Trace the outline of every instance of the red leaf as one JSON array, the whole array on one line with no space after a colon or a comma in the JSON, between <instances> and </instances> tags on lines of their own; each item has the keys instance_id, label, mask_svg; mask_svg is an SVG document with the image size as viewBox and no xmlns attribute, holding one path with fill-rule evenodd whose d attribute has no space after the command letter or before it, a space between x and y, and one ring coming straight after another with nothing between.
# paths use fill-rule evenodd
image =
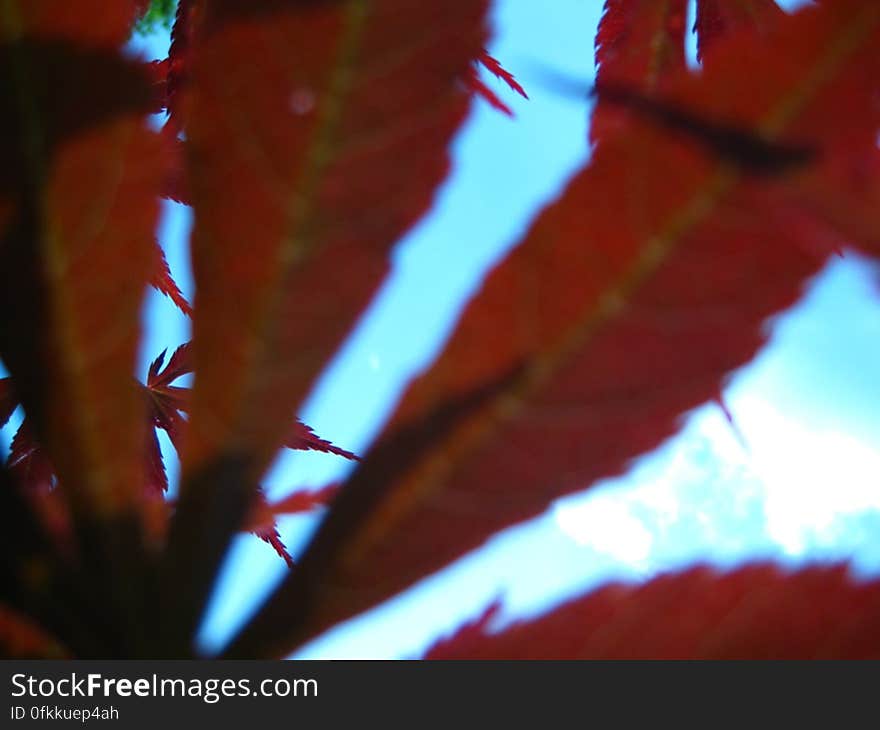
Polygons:
<instances>
[{"instance_id":1,"label":"red leaf","mask_svg":"<svg viewBox=\"0 0 880 730\"><path fill-rule=\"evenodd\" d=\"M166 472L156 431L151 427L148 431L146 449L146 470L145 479L147 490L160 498L162 494L167 491L169 486Z\"/></svg>"},{"instance_id":2,"label":"red leaf","mask_svg":"<svg viewBox=\"0 0 880 730\"><path fill-rule=\"evenodd\" d=\"M168 125L177 133L183 126L181 116L180 101L181 93L189 83L191 62L190 54L193 28L196 23L197 3L192 0L179 0L174 23L171 32L171 42L169 50L166 86L167 109L169 114Z\"/></svg>"},{"instance_id":3,"label":"red leaf","mask_svg":"<svg viewBox=\"0 0 880 730\"><path fill-rule=\"evenodd\" d=\"M508 116L513 117L513 112L479 77L477 66L471 66L468 71L465 77L465 85L469 90L482 98L495 109Z\"/></svg>"},{"instance_id":4,"label":"red leaf","mask_svg":"<svg viewBox=\"0 0 880 730\"><path fill-rule=\"evenodd\" d=\"M173 278L165 256L164 252L157 242L155 242L154 249L155 264L154 265L154 273L150 282L153 287L171 299L174 303L185 315L192 316L192 309L189 303L180 290Z\"/></svg>"},{"instance_id":5,"label":"red leaf","mask_svg":"<svg viewBox=\"0 0 880 730\"><path fill-rule=\"evenodd\" d=\"M65 0L10 0L10 15L16 19L16 30L23 36L47 38L70 41L91 47L118 48L127 40L133 23L140 14L138 2L130 0L115 0L111 3L101 0L78 0L75 4ZM93 81L98 83L101 77L95 77Z\"/></svg>"},{"instance_id":6,"label":"red leaf","mask_svg":"<svg viewBox=\"0 0 880 730\"><path fill-rule=\"evenodd\" d=\"M249 518L247 528L274 548L278 555L284 559L288 566L292 568L295 562L280 538L276 525L277 517L309 512L326 505L338 492L339 484L331 484L317 490L298 490L279 501L269 504L262 490L258 490L257 499Z\"/></svg>"},{"instance_id":7,"label":"red leaf","mask_svg":"<svg viewBox=\"0 0 880 730\"><path fill-rule=\"evenodd\" d=\"M785 14L773 0L738 0L734 3L727 0L697 0L694 30L697 34L697 59L705 63L705 57L716 41L742 29L766 35Z\"/></svg>"},{"instance_id":8,"label":"red leaf","mask_svg":"<svg viewBox=\"0 0 880 730\"><path fill-rule=\"evenodd\" d=\"M499 61L493 57L484 49L483 49L479 56L478 61L492 74L504 82L515 92L524 98L529 99L528 95L512 74L502 67Z\"/></svg>"},{"instance_id":9,"label":"red leaf","mask_svg":"<svg viewBox=\"0 0 880 730\"><path fill-rule=\"evenodd\" d=\"M148 369L147 387L153 390L162 390L171 393L179 393L181 389L168 390L172 383L180 377L193 372L192 349L192 343L188 342L179 346L163 369L165 354L164 350L153 362Z\"/></svg>"},{"instance_id":10,"label":"red leaf","mask_svg":"<svg viewBox=\"0 0 880 730\"><path fill-rule=\"evenodd\" d=\"M197 373L184 473L228 450L251 453L255 480L288 435L290 418L384 277L392 244L426 211L448 167L447 144L468 110L468 99L458 83L484 44L486 0L438 4L380 0L365 4L260 2L244 4L212 3L201 34L191 48L192 80L186 113L192 196L196 220L193 238L193 258L199 305L194 321Z\"/></svg>"},{"instance_id":11,"label":"red leaf","mask_svg":"<svg viewBox=\"0 0 880 730\"><path fill-rule=\"evenodd\" d=\"M350 460L358 461L359 457L351 452L340 448L314 434L311 428L300 421L296 420L284 446L296 450L311 450L338 455Z\"/></svg>"},{"instance_id":12,"label":"red leaf","mask_svg":"<svg viewBox=\"0 0 880 730\"><path fill-rule=\"evenodd\" d=\"M685 68L684 39L686 20L686 0L671 0L659 3L651 0L606 0L603 15L600 21L595 42L596 57L599 79L606 81L627 82L636 84L649 90L654 88L661 77Z\"/></svg>"},{"instance_id":13,"label":"red leaf","mask_svg":"<svg viewBox=\"0 0 880 730\"><path fill-rule=\"evenodd\" d=\"M152 83L153 91L154 104L152 108L152 113L158 113L167 108L167 79L169 63L167 59L151 61L146 66L146 71Z\"/></svg>"},{"instance_id":14,"label":"red leaf","mask_svg":"<svg viewBox=\"0 0 880 730\"><path fill-rule=\"evenodd\" d=\"M136 485L141 447L141 402L131 380L139 332L140 308L150 268L163 154L155 136L144 127L144 114L151 106L151 92L142 65L124 60L117 51L134 15L133 2L71 4L65 2L31 1L15 4L16 29L4 31L0 68L0 86L11 107L0 123L0 209L7 213L2 222L0 308L16 314L1 331L0 352L13 377L30 423L56 468L77 512L93 511L101 518L128 508L138 499Z\"/></svg>"},{"instance_id":15,"label":"red leaf","mask_svg":"<svg viewBox=\"0 0 880 730\"><path fill-rule=\"evenodd\" d=\"M597 69L597 85L622 86L636 90L651 97L664 88L664 82L685 71L684 39L686 20L686 0L672 0L668 2L657 2L653 0L606 0L603 16L600 21L595 43ZM594 111L590 127L590 138L594 143L608 136L626 124L626 117L618 109L601 104L602 98Z\"/></svg>"},{"instance_id":16,"label":"red leaf","mask_svg":"<svg viewBox=\"0 0 880 730\"><path fill-rule=\"evenodd\" d=\"M279 517L310 512L320 507L324 507L335 497L339 490L339 484L331 484L321 488L312 490L299 489L281 500L269 504L261 490L258 494L258 498L248 521L248 529L255 531L265 530L274 526L275 520Z\"/></svg>"},{"instance_id":17,"label":"red leaf","mask_svg":"<svg viewBox=\"0 0 880 730\"><path fill-rule=\"evenodd\" d=\"M22 493L34 513L38 516L45 531L55 542L63 554L69 554L71 550L71 530L69 510L57 490L54 470L45 452L34 439L28 420L24 419L13 439L7 463L7 469L22 489Z\"/></svg>"},{"instance_id":18,"label":"red leaf","mask_svg":"<svg viewBox=\"0 0 880 730\"><path fill-rule=\"evenodd\" d=\"M326 506L338 494L341 485L334 483L318 489L308 490L297 490L286 497L269 505L272 513L276 516L296 514L312 510L318 507Z\"/></svg>"},{"instance_id":19,"label":"red leaf","mask_svg":"<svg viewBox=\"0 0 880 730\"><path fill-rule=\"evenodd\" d=\"M151 395L153 405L152 420L156 427L165 429L177 450L181 452L180 436L185 424L178 411L188 412L189 408L190 389L171 385L178 378L193 372L193 354L192 343L186 343L178 347L163 369L165 352L161 353L148 368L147 388ZM284 445L295 450L311 450L334 454L356 461L360 458L349 451L336 446L330 442L317 436L310 427L298 420L294 420Z\"/></svg>"},{"instance_id":20,"label":"red leaf","mask_svg":"<svg viewBox=\"0 0 880 730\"><path fill-rule=\"evenodd\" d=\"M191 343L185 343L178 347L163 369L165 354L164 350L153 362L148 369L146 389L149 399L149 416L152 426L165 430L176 451L180 454L183 448L183 436L186 429L186 422L181 413L188 411L189 389L171 384L178 378L193 372ZM156 463L156 454L151 446L150 463ZM154 447L158 450L158 442ZM150 467L155 470L155 466Z\"/></svg>"},{"instance_id":21,"label":"red leaf","mask_svg":"<svg viewBox=\"0 0 880 730\"><path fill-rule=\"evenodd\" d=\"M271 528L257 530L253 533L261 539L269 544L276 552L287 564L289 568L293 568L295 563L281 539L276 527L272 526Z\"/></svg>"},{"instance_id":22,"label":"red leaf","mask_svg":"<svg viewBox=\"0 0 880 730\"><path fill-rule=\"evenodd\" d=\"M193 371L191 342L177 348L166 364L164 351L150 364L148 371L146 389L149 396L149 418L152 427L148 430L145 449L144 480L148 495L159 497L168 489L167 476L155 428L165 430L177 452L182 451L182 436L187 424L181 414L187 410L189 389L172 385L175 380ZM12 472L31 494L48 495L54 490L55 482L54 470L32 435L25 420L13 440L9 466ZM249 529L269 543L291 563L291 559L274 531L275 516L308 511L323 504L335 494L336 484L319 490L297 492L278 503L269 506L261 496ZM308 426L296 420L286 446L296 450L316 450L358 460L357 456L317 436ZM156 539L164 533L168 512L163 502L148 508L149 529ZM10 414L19 405L8 378L0 379L0 401ZM58 518L49 521L57 527Z\"/></svg>"},{"instance_id":23,"label":"red leaf","mask_svg":"<svg viewBox=\"0 0 880 730\"><path fill-rule=\"evenodd\" d=\"M162 191L162 197L186 205L191 205L191 199L185 159L185 143L173 136L173 129L167 125L163 129L163 134L168 145L169 155L169 162Z\"/></svg>"},{"instance_id":24,"label":"red leaf","mask_svg":"<svg viewBox=\"0 0 880 730\"><path fill-rule=\"evenodd\" d=\"M700 566L681 573L661 576L643 585L610 585L563 605L536 620L515 622L497 633L489 633L487 624L497 613L497 605L452 636L435 644L426 655L427 659L851 659L880 658L880 582L856 584L843 566L814 568L787 573L772 565L753 565L724 575Z\"/></svg>"},{"instance_id":25,"label":"red leaf","mask_svg":"<svg viewBox=\"0 0 880 730\"><path fill-rule=\"evenodd\" d=\"M482 98L494 108L508 116L512 117L513 113L509 106L502 101L493 90L488 87L480 78L477 64L483 65L488 71L501 80L516 93L528 100L528 95L512 74L502 67L500 63L483 49L477 59L469 68L464 77L465 86L471 91Z\"/></svg>"},{"instance_id":26,"label":"red leaf","mask_svg":"<svg viewBox=\"0 0 880 730\"><path fill-rule=\"evenodd\" d=\"M841 168L860 165L873 148L877 121L872 92L880 67L880 7L849 0L787 17L767 44L741 33L713 52L713 64L698 77L683 72L665 87L672 102L725 124L734 124L770 144L821 140L822 156L808 168L785 169L772 178L759 178L689 141L637 117L599 146L588 167L576 175L558 201L545 210L517 248L488 277L433 367L411 385L383 436L343 490L337 508L356 486L362 499L341 528L334 507L300 562L322 566L287 579L234 646L234 653L266 648L282 653L301 640L390 597L482 543L496 531L541 513L553 499L624 471L632 458L653 448L677 430L682 413L716 396L726 374L750 359L766 339L765 319L796 301L806 277L815 272L839 241L803 202L803 190ZM506 384L391 472L380 467L388 438L437 412L444 404L499 381ZM311 597L305 624L283 626L276 620L302 601L303 590Z\"/></svg>"}]
</instances>

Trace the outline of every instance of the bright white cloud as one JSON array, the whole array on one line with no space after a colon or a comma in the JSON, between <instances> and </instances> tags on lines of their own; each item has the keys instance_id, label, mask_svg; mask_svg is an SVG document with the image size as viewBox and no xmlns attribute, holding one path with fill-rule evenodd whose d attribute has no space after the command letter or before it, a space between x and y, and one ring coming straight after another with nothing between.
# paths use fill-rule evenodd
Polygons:
<instances>
[{"instance_id":1,"label":"bright white cloud","mask_svg":"<svg viewBox=\"0 0 880 730\"><path fill-rule=\"evenodd\" d=\"M622 562L637 567L643 564L650 556L654 537L641 520L634 516L628 504L611 493L590 502L568 507L560 507L556 509L556 519L561 529L572 537L578 544L591 547L598 552L611 556Z\"/></svg>"},{"instance_id":2,"label":"bright white cloud","mask_svg":"<svg viewBox=\"0 0 880 730\"><path fill-rule=\"evenodd\" d=\"M802 555L811 543L830 544L841 531L841 520L869 510L880 510L880 451L848 434L837 431L817 431L807 428L797 421L786 417L765 401L752 397L742 397L736 404L737 418L749 444L750 464L764 485L764 507L769 535L790 555Z\"/></svg>"},{"instance_id":3,"label":"bright white cloud","mask_svg":"<svg viewBox=\"0 0 880 730\"><path fill-rule=\"evenodd\" d=\"M661 570L686 552L705 550L706 556L743 557L760 543L792 558L802 558L826 549L843 555L857 546L845 538L853 520L872 512L880 516L880 450L854 436L834 430L817 431L781 414L770 402L747 393L733 403L736 430L729 425L716 407L708 406L693 413L682 435L636 465L628 476L599 485L585 495L560 501L553 512L559 528L576 542L615 559L631 568Z\"/></svg>"}]
</instances>

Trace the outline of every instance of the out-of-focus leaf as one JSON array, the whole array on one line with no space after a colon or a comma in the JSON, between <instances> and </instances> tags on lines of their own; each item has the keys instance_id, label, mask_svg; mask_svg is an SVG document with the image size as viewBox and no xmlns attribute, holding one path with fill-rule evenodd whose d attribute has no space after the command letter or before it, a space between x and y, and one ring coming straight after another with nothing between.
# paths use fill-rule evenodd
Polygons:
<instances>
[{"instance_id":1,"label":"out-of-focus leaf","mask_svg":"<svg viewBox=\"0 0 880 730\"><path fill-rule=\"evenodd\" d=\"M784 13L774 0L697 0L694 31L697 35L697 59L704 63L706 54L711 52L712 45L726 36L743 29L751 33L756 32L765 35L771 31L775 23L783 17Z\"/></svg>"},{"instance_id":2,"label":"out-of-focus leaf","mask_svg":"<svg viewBox=\"0 0 880 730\"><path fill-rule=\"evenodd\" d=\"M278 517L309 512L329 504L332 499L338 494L340 486L337 482L318 489L298 489L286 497L271 503L261 494L257 504L251 513L248 527L253 530L257 530L270 527Z\"/></svg>"},{"instance_id":3,"label":"out-of-focus leaf","mask_svg":"<svg viewBox=\"0 0 880 730\"><path fill-rule=\"evenodd\" d=\"M11 314L2 330L0 348L35 434L57 468L76 511L98 519L128 508L137 498L135 485L142 428L141 401L131 379L139 330L140 305L149 275L163 151L143 122L152 95L141 65L123 60L117 48L127 34L135 7L131 2L76 4L30 0L7 3L0 29L0 86L9 108L0 121L0 232L1 310Z\"/></svg>"},{"instance_id":4,"label":"out-of-focus leaf","mask_svg":"<svg viewBox=\"0 0 880 730\"><path fill-rule=\"evenodd\" d=\"M60 639L79 656L114 656L126 642L113 631L117 623L110 614L111 606L103 597L88 574L78 574L71 558L60 551L56 540L35 517L32 507L34 501L11 476L5 467L0 466L0 583L3 589L4 610L9 609L26 617Z\"/></svg>"},{"instance_id":5,"label":"out-of-focus leaf","mask_svg":"<svg viewBox=\"0 0 880 730\"><path fill-rule=\"evenodd\" d=\"M597 83L632 88L647 96L652 96L662 89L664 83L685 69L684 39L686 22L686 0L606 0L595 41L595 54L597 66ZM595 143L613 133L627 122L626 115L613 106L600 105L593 113L590 128L590 139Z\"/></svg>"},{"instance_id":6,"label":"out-of-focus leaf","mask_svg":"<svg viewBox=\"0 0 880 730\"><path fill-rule=\"evenodd\" d=\"M7 39L20 36L61 39L85 46L117 49L127 40L132 24L140 11L139 0L119 0L109 3L104 0L79 0L75 3L65 0L9 0L5 5L2 36Z\"/></svg>"},{"instance_id":7,"label":"out-of-focus leaf","mask_svg":"<svg viewBox=\"0 0 880 730\"><path fill-rule=\"evenodd\" d=\"M12 377L34 435L58 475L72 524L69 578L62 585L51 580L31 603L49 628L81 655L140 655L146 645L145 556L140 527L142 447L145 423L142 398L131 377L140 333L140 307L151 272L153 236L164 164L161 140L146 127L146 114L154 107L154 90L144 64L123 59L120 49L130 29L137 5L131 1L70 3L59 0L5 1L0 22L0 94L7 103L0 121L0 308L6 317L0 331L0 354ZM48 604L56 600L70 615L59 617Z\"/></svg>"},{"instance_id":8,"label":"out-of-focus leaf","mask_svg":"<svg viewBox=\"0 0 880 730\"><path fill-rule=\"evenodd\" d=\"M435 644L425 655L429 659L880 659L880 582L855 583L845 566L807 568L789 574L772 565L752 565L726 574L702 566L675 574L664 575L642 585L613 584L569 602L534 620L515 622L497 632L489 625L498 612L498 604L489 608L481 618Z\"/></svg>"}]
</instances>

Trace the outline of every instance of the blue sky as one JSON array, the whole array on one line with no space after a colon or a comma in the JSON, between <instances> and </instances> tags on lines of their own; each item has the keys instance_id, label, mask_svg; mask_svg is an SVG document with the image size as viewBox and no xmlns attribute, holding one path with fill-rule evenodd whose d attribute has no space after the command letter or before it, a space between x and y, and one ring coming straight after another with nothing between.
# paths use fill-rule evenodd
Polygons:
<instances>
[{"instance_id":1,"label":"blue sky","mask_svg":"<svg viewBox=\"0 0 880 730\"><path fill-rule=\"evenodd\" d=\"M880 314L877 267L853 254L832 261L806 289L801 304L773 321L771 341L752 364L735 374L724 394L738 428L732 429L717 406L706 405L683 418L681 433L655 451L636 460L628 474L552 504L544 515L495 536L485 547L419 584L415 589L305 647L297 657L414 657L432 639L480 612L488 602L503 596L505 608L498 621L541 612L561 600L612 578L638 580L701 560L731 567L749 559L770 558L790 564L850 558L861 577L880 573L880 419L876 415L880 384ZM349 449L365 451L410 377L428 365L449 334L462 304L471 296L487 269L517 240L534 214L587 159L585 105L542 87L538 69L545 66L587 81L593 74L592 41L602 4L599 0L497 0L492 14L495 38L489 50L523 81L532 99L527 102L498 89L517 114L512 121L479 102L452 147L454 168L430 215L397 244L393 272L306 404L301 416L322 435ZM201 634L206 647L219 646L287 569L267 546L249 535L238 538ZM332 456L286 452L279 458L267 482L278 496L301 486L320 486L343 475L350 465ZM156 353L186 340L188 324L165 299L154 293L146 304L142 372ZM192 222L185 207L168 203L159 234L179 282L192 294L185 237ZM308 539L318 516L284 519L281 533L294 552ZM168 38L156 37L136 42L148 57L163 57Z\"/></svg>"}]
</instances>

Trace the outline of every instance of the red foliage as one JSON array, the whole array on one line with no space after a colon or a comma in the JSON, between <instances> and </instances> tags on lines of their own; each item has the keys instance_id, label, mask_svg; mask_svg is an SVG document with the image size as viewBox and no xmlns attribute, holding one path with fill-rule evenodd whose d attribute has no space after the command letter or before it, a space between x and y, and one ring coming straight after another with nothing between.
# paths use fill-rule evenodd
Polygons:
<instances>
[{"instance_id":1,"label":"red foliage","mask_svg":"<svg viewBox=\"0 0 880 730\"><path fill-rule=\"evenodd\" d=\"M140 65L123 59L116 50L129 31L135 8L131 2L105 3L94 1L78 4L38 0L18 4L18 28L4 26L0 86L13 107L0 123L0 232L2 239L0 306L7 320L0 330L1 353L36 434L52 453L52 462L69 487L71 507L79 516L120 514L136 509L141 435L140 399L131 385L131 368L138 342L141 299L153 263L153 239L163 158L163 148L142 122L152 103L149 79Z\"/></svg>"},{"instance_id":2,"label":"red foliage","mask_svg":"<svg viewBox=\"0 0 880 730\"><path fill-rule=\"evenodd\" d=\"M765 34L782 18L783 12L773 0L739 0L732 2L721 0L701 0L697 4L697 15L694 29L697 35L697 59L705 62L705 56L715 42L740 29L754 33Z\"/></svg>"},{"instance_id":3,"label":"red foliage","mask_svg":"<svg viewBox=\"0 0 880 730\"><path fill-rule=\"evenodd\" d=\"M150 280L150 284L156 289L170 298L181 311L188 316L191 316L192 310L191 306L180 290L172 275L163 251L157 241L154 250L155 259L153 276Z\"/></svg>"},{"instance_id":4,"label":"red foliage","mask_svg":"<svg viewBox=\"0 0 880 730\"><path fill-rule=\"evenodd\" d=\"M247 449L259 473L286 438L290 417L387 273L389 248L427 209L448 168L446 145L467 112L468 99L457 82L486 41L482 22L487 0L463 0L450 5L389 0L371 3L370 12L340 3L283 3L261 0L247 4L246 18L233 22L219 2L192 46L191 92L185 103L190 165L189 179L196 221L192 239L194 272L200 301L193 322L198 387L193 395L189 442L183 469L189 474L230 448ZM223 360L224 368L202 366Z\"/></svg>"},{"instance_id":5,"label":"red foliage","mask_svg":"<svg viewBox=\"0 0 880 730\"><path fill-rule=\"evenodd\" d=\"M298 490L278 501L269 504L261 490L249 517L247 525L248 529L272 546L291 568L295 562L281 540L275 522L278 517L311 512L326 505L338 493L339 484L332 484L316 490ZM343 456L349 452L340 452Z\"/></svg>"},{"instance_id":6,"label":"red foliage","mask_svg":"<svg viewBox=\"0 0 880 730\"><path fill-rule=\"evenodd\" d=\"M597 67L597 82L634 88L647 95L654 95L663 89L665 83L684 71L685 64L684 45L686 0L658 3L651 0L608 0L599 25L595 43L595 51ZM594 143L613 134L629 121L629 116L611 105L602 104L594 111L590 127L590 139Z\"/></svg>"},{"instance_id":7,"label":"red foliage","mask_svg":"<svg viewBox=\"0 0 880 730\"><path fill-rule=\"evenodd\" d=\"M172 384L178 379L193 372L191 343L186 343L176 349L166 364L164 351L150 365L144 390L148 403L147 416L150 427L147 434L144 468L146 494L160 501L149 510L148 528L155 533L164 533L168 517L162 495L169 487L156 429L164 430L178 454L182 453L183 437L186 426L184 415L188 410L190 389ZM56 532L66 523L65 510L54 489L56 478L54 468L32 432L29 422L25 419L15 434L7 466L25 492L49 513L44 514L44 520L54 523ZM329 487L315 492L297 491L281 502L269 505L259 492L247 528L271 544L288 563L293 564L275 530L274 516L308 511L324 503L332 495L334 488ZM356 455L317 436L310 427L298 420L294 420L285 447L295 450L310 450L333 454L357 461ZM10 378L0 379L0 393L4 412L12 412L18 404Z\"/></svg>"},{"instance_id":8,"label":"red foliage","mask_svg":"<svg viewBox=\"0 0 880 730\"><path fill-rule=\"evenodd\" d=\"M623 129L601 141L590 163L539 217L518 247L489 275L480 294L468 305L451 340L428 372L412 384L386 430L384 439L485 383L494 383L516 368L519 373L446 432L434 435L416 462L390 479L380 471L375 481L349 485L370 493L375 502L344 539L344 560L324 566L314 580L311 622L292 628L297 640L380 602L479 545L501 528L540 513L552 499L622 471L632 457L649 450L676 431L680 414L716 395L724 374L750 359L764 341L766 317L796 301L806 277L817 270L838 239L819 212L802 203L804 185L823 184L839 150L841 165L856 164L874 146L871 77L879 61L867 32L838 59L825 85L811 85L795 106L786 94L828 56L819 45L850 34L864 22L853 9L836 6L792 18L768 44L750 34L736 36L713 54L713 64L696 77L683 70L665 83L666 94L685 111L697 105L709 118L734 119L744 130L785 113L768 141L822 139L823 162L765 180L733 166L692 134L671 135L651 118L630 115ZM266 608L268 618L296 593L295 575ZM279 639L260 630L260 617L251 626L253 646ZM748 79L749 92L731 98L742 79ZM637 216L608 215L619 210L639 211ZM853 113L841 116L832 110L850 107ZM369 475L370 454L362 469Z\"/></svg>"},{"instance_id":9,"label":"red foliage","mask_svg":"<svg viewBox=\"0 0 880 730\"><path fill-rule=\"evenodd\" d=\"M501 80L515 92L525 99L529 98L527 93L511 73L504 68L498 60L493 57L484 49L483 49L478 59L479 63L485 67L488 71Z\"/></svg>"},{"instance_id":10,"label":"red foliage","mask_svg":"<svg viewBox=\"0 0 880 730\"><path fill-rule=\"evenodd\" d=\"M830 0L789 17L767 0L698 3L696 30L703 67L697 74L684 64L685 1L608 0L598 34L592 157L488 276L433 365L410 385L378 440L344 483L267 503L259 482L282 446L358 458L315 434L293 416L387 274L391 247L427 210L448 169L448 145L477 94L502 111L510 110L477 75L478 63L524 98L525 90L485 49L487 0L447 3L182 0L167 60L149 65L124 59L118 51L142 2L21 0L15 27L0 24L0 91L13 102L0 122L0 247L4 317L0 353L12 376L0 382L0 420L5 423L20 400L26 415L0 479L0 532L16 555L0 576L11 588L0 626L6 651L43 652L42 634L75 656L192 656L195 630L231 538L242 529L254 531L295 568L230 646L229 656L279 656L332 625L389 598L510 526L542 512L552 500L613 475L676 431L683 412L719 395L724 378L762 347L766 319L795 302L807 277L844 243L876 255L880 241L880 155L877 151L880 5L852 0ZM788 576L758 565L722 577L697 569L634 588L609 586L536 620L487 636L486 617L435 648L429 656L878 656L877 585L854 587L841 571L809 569ZM193 318L194 341L154 360L143 385L132 379L143 291L152 284ZM153 236L161 195L193 205L192 257L198 295L194 310L182 295ZM294 561L280 540L274 519L326 506L327 513L305 551ZM180 497L171 503L156 429L164 430L183 459ZM151 132L143 118L160 107L169 111L164 131ZM25 573L35 559L47 570L37 586ZM176 383L193 373L193 388Z\"/></svg>"},{"instance_id":11,"label":"red foliage","mask_svg":"<svg viewBox=\"0 0 880 730\"><path fill-rule=\"evenodd\" d=\"M724 575L700 566L678 574L663 575L641 586L609 585L569 603L532 622L516 622L495 633L490 626L499 613L495 603L477 621L461 628L455 635L441 640L430 649L425 658L440 659L683 659L781 659L876 658L880 652L880 583L860 584L853 581L845 567L809 568L789 574L769 565L753 565Z\"/></svg>"},{"instance_id":12,"label":"red foliage","mask_svg":"<svg viewBox=\"0 0 880 730\"><path fill-rule=\"evenodd\" d=\"M498 60L494 58L484 49L478 58L470 67L464 79L465 84L468 89L488 102L492 107L508 116L513 116L512 110L480 79L479 74L478 64L484 67L497 78L501 80L512 90L527 100L528 95L512 74L503 67Z\"/></svg>"}]
</instances>

